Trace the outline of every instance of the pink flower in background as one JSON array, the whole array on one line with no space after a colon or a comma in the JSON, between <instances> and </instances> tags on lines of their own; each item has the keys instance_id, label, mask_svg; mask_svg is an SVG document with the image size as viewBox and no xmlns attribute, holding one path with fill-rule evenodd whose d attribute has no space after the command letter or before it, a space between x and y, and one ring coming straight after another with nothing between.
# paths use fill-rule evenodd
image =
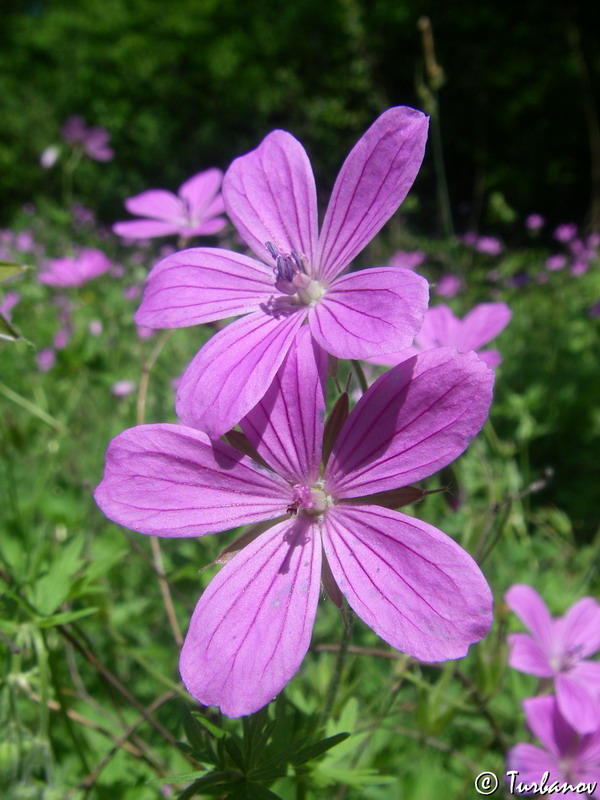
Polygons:
<instances>
[{"instance_id":1,"label":"pink flower in background","mask_svg":"<svg viewBox=\"0 0 600 800\"><path fill-rule=\"evenodd\" d=\"M462 290L463 286L463 281L457 276L448 274L441 277L435 287L436 294L443 297L452 298Z\"/></svg>"},{"instance_id":2,"label":"pink flower in background","mask_svg":"<svg viewBox=\"0 0 600 800\"><path fill-rule=\"evenodd\" d=\"M136 389L136 385L133 381L129 380L119 380L114 383L111 388L111 391L113 395L120 398L125 397L133 393Z\"/></svg>"},{"instance_id":3,"label":"pink flower in background","mask_svg":"<svg viewBox=\"0 0 600 800\"><path fill-rule=\"evenodd\" d=\"M111 269L112 263L102 251L96 249L89 248L81 250L75 258L61 258L50 261L39 274L39 282L56 287L78 287Z\"/></svg>"},{"instance_id":4,"label":"pink flower in background","mask_svg":"<svg viewBox=\"0 0 600 800\"><path fill-rule=\"evenodd\" d=\"M414 270L423 263L426 257L426 253L420 250L414 251L405 251L397 250L389 260L389 265L400 268Z\"/></svg>"},{"instance_id":5,"label":"pink flower in background","mask_svg":"<svg viewBox=\"0 0 600 800\"><path fill-rule=\"evenodd\" d=\"M152 269L135 322L155 328L185 327L238 315L246 315L213 336L187 368L177 394L177 412L184 423L205 431L215 439L230 429L257 404L273 379L301 326L307 320L312 336L327 352L342 358L361 358L409 347L422 322L428 299L428 282L414 272L393 267L374 268L342 275L356 256L379 231L405 198L420 167L427 135L428 117L412 108L395 107L382 114L352 149L338 175L320 234L318 230L316 188L308 156L300 143L286 131L273 131L257 149L235 160L224 177L223 192L226 209L238 232L261 261L223 249L201 248L186 250L166 258Z\"/></svg>"},{"instance_id":6,"label":"pink flower in background","mask_svg":"<svg viewBox=\"0 0 600 800\"><path fill-rule=\"evenodd\" d=\"M61 328L55 333L53 340L53 346L55 350L62 350L66 348L71 338L71 331L65 328Z\"/></svg>"},{"instance_id":7,"label":"pink flower in background","mask_svg":"<svg viewBox=\"0 0 600 800\"><path fill-rule=\"evenodd\" d=\"M511 587L505 595L506 602L532 634L518 633L508 636L510 650L509 665L516 669L543 678L553 678L560 712L575 730L583 734L596 730L600 727L600 662L587 660L600 649L600 605L591 597L584 598L573 605L563 617L553 619L541 597L529 586L519 584Z\"/></svg>"},{"instance_id":8,"label":"pink flower in background","mask_svg":"<svg viewBox=\"0 0 600 800\"><path fill-rule=\"evenodd\" d=\"M482 236L477 238L474 246L477 252L493 256L499 255L503 250L503 245L497 238L490 236Z\"/></svg>"},{"instance_id":9,"label":"pink flower in background","mask_svg":"<svg viewBox=\"0 0 600 800\"><path fill-rule=\"evenodd\" d=\"M178 234L184 237L205 236L217 233L226 225L223 200L220 190L222 179L222 172L218 169L214 168L199 173L182 184L177 196L167 190L157 189L148 190L126 200L125 205L129 212L144 219L114 223L113 230L117 235L131 239L143 239Z\"/></svg>"},{"instance_id":10,"label":"pink flower in background","mask_svg":"<svg viewBox=\"0 0 600 800\"><path fill-rule=\"evenodd\" d=\"M190 693L205 705L218 705L229 717L252 713L273 699L298 669L309 646L321 582L336 605L345 597L358 616L389 644L426 662L464 657L470 644L485 636L491 624L492 596L477 563L455 542L433 526L392 509L421 497L422 491L408 485L434 473L458 457L484 423L491 399L493 373L474 356L441 349L416 356L380 377L356 405L327 454L323 453L327 356L305 328L298 335L264 398L241 422L242 430L262 461L257 463L225 443L183 425L160 424L135 427L117 436L108 448L105 475L94 496L107 517L144 534L175 537L199 536L248 524L254 525L228 553L237 550L205 590L194 612L181 656L181 674Z\"/></svg>"},{"instance_id":11,"label":"pink flower in background","mask_svg":"<svg viewBox=\"0 0 600 800\"><path fill-rule=\"evenodd\" d=\"M553 235L556 240L564 243L568 243L576 237L578 232L578 228L576 224L572 223L565 223L558 226L555 230Z\"/></svg>"},{"instance_id":12,"label":"pink flower in background","mask_svg":"<svg viewBox=\"0 0 600 800\"><path fill-rule=\"evenodd\" d=\"M40 371L45 372L49 371L56 363L56 352L51 348L45 348L36 353L36 362Z\"/></svg>"},{"instance_id":13,"label":"pink flower in background","mask_svg":"<svg viewBox=\"0 0 600 800\"><path fill-rule=\"evenodd\" d=\"M534 231L540 230L545 224L545 220L540 214L534 213L528 216L525 220L525 224L528 229Z\"/></svg>"},{"instance_id":14,"label":"pink flower in background","mask_svg":"<svg viewBox=\"0 0 600 800\"><path fill-rule=\"evenodd\" d=\"M12 318L12 310L16 304L20 301L21 297L20 293L17 291L6 291L0 303L0 313L4 318L10 322Z\"/></svg>"},{"instance_id":15,"label":"pink flower in background","mask_svg":"<svg viewBox=\"0 0 600 800\"><path fill-rule=\"evenodd\" d=\"M567 261L567 257L563 254L555 254L547 258L545 263L546 269L550 271L557 271L563 269L566 265Z\"/></svg>"},{"instance_id":16,"label":"pink flower in background","mask_svg":"<svg viewBox=\"0 0 600 800\"><path fill-rule=\"evenodd\" d=\"M60 147L57 145L50 145L44 149L40 156L40 165L45 169L50 169L57 161L60 155Z\"/></svg>"},{"instance_id":17,"label":"pink flower in background","mask_svg":"<svg viewBox=\"0 0 600 800\"><path fill-rule=\"evenodd\" d=\"M63 127L62 132L62 138L69 144L73 146L80 147L90 158L102 162L110 161L114 156L114 152L108 145L111 135L107 129L97 126L87 126L84 119L80 116L75 115L68 118Z\"/></svg>"},{"instance_id":18,"label":"pink flower in background","mask_svg":"<svg viewBox=\"0 0 600 800\"><path fill-rule=\"evenodd\" d=\"M498 350L479 350L486 344L501 333L511 319L512 313L509 307L504 303L485 303L475 306L461 321L445 304L427 310L421 331L417 334L413 347L399 353L389 354L369 359L371 363L383 365L394 365L419 352L441 347L453 347L462 353L476 351L479 358L492 368L500 364L502 359Z\"/></svg>"},{"instance_id":19,"label":"pink flower in background","mask_svg":"<svg viewBox=\"0 0 600 800\"><path fill-rule=\"evenodd\" d=\"M88 330L92 336L97 337L101 335L103 331L103 325L100 320L94 319L96 320L91 320L88 326Z\"/></svg>"},{"instance_id":20,"label":"pink flower in background","mask_svg":"<svg viewBox=\"0 0 600 800\"><path fill-rule=\"evenodd\" d=\"M573 800L584 797L600 798L600 728L582 736L563 718L556 700L552 695L527 699L523 703L528 726L544 747L525 743L518 744L508 752L508 770L519 772L514 777L507 773L511 794L530 794L536 790L542 794L552 794L548 788L558 781L554 794ZM519 783L529 785L529 790L517 787ZM543 780L546 791L538 791Z\"/></svg>"}]
</instances>

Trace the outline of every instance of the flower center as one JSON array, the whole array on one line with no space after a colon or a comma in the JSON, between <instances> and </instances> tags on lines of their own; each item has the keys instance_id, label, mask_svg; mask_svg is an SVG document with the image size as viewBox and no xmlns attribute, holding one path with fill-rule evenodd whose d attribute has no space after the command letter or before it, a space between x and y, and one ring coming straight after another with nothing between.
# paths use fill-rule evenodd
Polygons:
<instances>
[{"instance_id":1,"label":"flower center","mask_svg":"<svg viewBox=\"0 0 600 800\"><path fill-rule=\"evenodd\" d=\"M293 499L293 503L289 505L287 509L288 513L293 514L303 513L315 516L323 513L333 502L332 497L326 494L320 486L311 487L305 484L297 484L292 487Z\"/></svg>"},{"instance_id":2,"label":"flower center","mask_svg":"<svg viewBox=\"0 0 600 800\"><path fill-rule=\"evenodd\" d=\"M275 288L282 293L291 296L296 296L299 302L304 305L314 305L324 293L324 289L318 281L312 279L309 273L309 267L307 257L294 251L286 254L277 249L272 242L266 242L265 246L275 261L274 273L275 277Z\"/></svg>"}]
</instances>

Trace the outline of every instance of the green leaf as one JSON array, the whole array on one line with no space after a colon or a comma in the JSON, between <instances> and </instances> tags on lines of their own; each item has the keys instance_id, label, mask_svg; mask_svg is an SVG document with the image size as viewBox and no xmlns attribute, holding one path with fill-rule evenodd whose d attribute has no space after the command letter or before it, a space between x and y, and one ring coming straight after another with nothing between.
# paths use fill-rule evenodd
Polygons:
<instances>
[{"instance_id":1,"label":"green leaf","mask_svg":"<svg viewBox=\"0 0 600 800\"><path fill-rule=\"evenodd\" d=\"M218 726L211 722L203 715L199 712L195 711L191 711L191 715L216 738L221 739L227 735L227 732L219 728Z\"/></svg>"},{"instance_id":2,"label":"green leaf","mask_svg":"<svg viewBox=\"0 0 600 800\"><path fill-rule=\"evenodd\" d=\"M301 749L301 750L292 756L290 760L292 764L297 765L303 764L309 760L317 757L338 744L346 740L351 734L346 732L343 732L327 738Z\"/></svg>"},{"instance_id":3,"label":"green leaf","mask_svg":"<svg viewBox=\"0 0 600 800\"><path fill-rule=\"evenodd\" d=\"M21 337L20 333L0 312L0 339L11 341L18 341Z\"/></svg>"},{"instance_id":4,"label":"green leaf","mask_svg":"<svg viewBox=\"0 0 600 800\"><path fill-rule=\"evenodd\" d=\"M4 260L0 260L0 284L15 276L21 274L29 268L25 265L18 264L14 262Z\"/></svg>"},{"instance_id":5,"label":"green leaf","mask_svg":"<svg viewBox=\"0 0 600 800\"><path fill-rule=\"evenodd\" d=\"M98 611L98 608L94 607L74 611L61 613L47 617L37 618L36 623L39 628L47 628L65 624L90 615Z\"/></svg>"}]
</instances>

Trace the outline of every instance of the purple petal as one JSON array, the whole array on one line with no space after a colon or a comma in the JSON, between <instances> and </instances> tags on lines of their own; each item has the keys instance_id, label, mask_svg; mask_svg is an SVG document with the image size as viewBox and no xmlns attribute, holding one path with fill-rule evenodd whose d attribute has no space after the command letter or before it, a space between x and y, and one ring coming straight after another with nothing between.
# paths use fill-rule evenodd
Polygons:
<instances>
[{"instance_id":1,"label":"purple petal","mask_svg":"<svg viewBox=\"0 0 600 800\"><path fill-rule=\"evenodd\" d=\"M438 347L445 347L447 346L456 347L457 335L461 324L459 320L446 305L441 305L427 310L421 330L418 333L414 344L423 351Z\"/></svg>"},{"instance_id":2,"label":"purple petal","mask_svg":"<svg viewBox=\"0 0 600 800\"><path fill-rule=\"evenodd\" d=\"M505 601L510 608L531 632L548 658L554 651L554 622L543 600L537 592L529 586L522 584L516 584L509 588L505 595Z\"/></svg>"},{"instance_id":3,"label":"purple petal","mask_svg":"<svg viewBox=\"0 0 600 800\"><path fill-rule=\"evenodd\" d=\"M137 324L157 329L183 327L247 313L258 310L261 304L267 304L275 293L273 277L262 263L227 250L211 248L194 248L174 253L159 262L148 275L143 300L134 318Z\"/></svg>"},{"instance_id":4,"label":"purple petal","mask_svg":"<svg viewBox=\"0 0 600 800\"><path fill-rule=\"evenodd\" d=\"M275 471L293 483L313 484L319 476L325 412L325 387L328 365L327 355L313 340L307 327L302 327L266 394L258 404L241 422L241 427L258 452Z\"/></svg>"},{"instance_id":5,"label":"purple petal","mask_svg":"<svg viewBox=\"0 0 600 800\"><path fill-rule=\"evenodd\" d=\"M462 352L477 350L497 336L506 326L511 319L512 313L509 307L504 303L483 303L474 307L465 317L460 328L456 343L457 348Z\"/></svg>"},{"instance_id":6,"label":"purple petal","mask_svg":"<svg viewBox=\"0 0 600 800\"><path fill-rule=\"evenodd\" d=\"M503 361L501 354L498 350L494 350L490 349L490 350L479 351L477 354L480 359L491 369L493 369L499 365Z\"/></svg>"},{"instance_id":7,"label":"purple petal","mask_svg":"<svg viewBox=\"0 0 600 800\"><path fill-rule=\"evenodd\" d=\"M292 495L289 485L278 476L260 467L224 442L210 442L204 434L183 426L168 424L151 424L128 429L113 439L107 451L105 474L95 493L95 500L109 519L139 532L154 535L178 537L198 536L284 515Z\"/></svg>"},{"instance_id":8,"label":"purple petal","mask_svg":"<svg viewBox=\"0 0 600 800\"><path fill-rule=\"evenodd\" d=\"M403 362L379 378L361 398L348 419L334 447L325 472L327 491L338 498L352 498L408 485L434 473L457 458L480 429L487 416L492 394L493 374L474 354L459 354L452 349L442 348L426 352Z\"/></svg>"},{"instance_id":9,"label":"purple petal","mask_svg":"<svg viewBox=\"0 0 600 800\"><path fill-rule=\"evenodd\" d=\"M296 252L307 257L310 264L313 263L317 237L317 213L316 190L311 166L307 155L301 144L288 132L277 130L269 134L256 149L234 161L226 173L223 183L223 195L227 212L242 238L259 258L271 265L272 257L264 243L270 242L282 253Z\"/></svg>"},{"instance_id":10,"label":"purple petal","mask_svg":"<svg viewBox=\"0 0 600 800\"><path fill-rule=\"evenodd\" d=\"M592 655L600 649L600 605L591 596L581 599L570 608L563 618L558 621L557 625L559 638L563 650L567 651L582 658Z\"/></svg>"},{"instance_id":11,"label":"purple petal","mask_svg":"<svg viewBox=\"0 0 600 800\"><path fill-rule=\"evenodd\" d=\"M212 168L195 175L183 183L180 188L178 193L180 198L186 201L188 206L189 215L192 219L206 217L206 210L214 200L221 186L223 175L220 169Z\"/></svg>"},{"instance_id":12,"label":"purple petal","mask_svg":"<svg viewBox=\"0 0 600 800\"><path fill-rule=\"evenodd\" d=\"M180 225L173 222L167 222L149 220L136 220L119 222L115 223L112 227L113 232L119 236L126 238L137 239L144 239L170 235L180 232Z\"/></svg>"},{"instance_id":13,"label":"purple petal","mask_svg":"<svg viewBox=\"0 0 600 800\"><path fill-rule=\"evenodd\" d=\"M380 637L396 648L424 661L439 661L465 656L469 646L486 635L492 623L492 595L483 575L474 561L459 545L439 530L417 519L378 506L338 504L328 509L325 514L323 544L335 581L353 609Z\"/></svg>"},{"instance_id":14,"label":"purple petal","mask_svg":"<svg viewBox=\"0 0 600 800\"><path fill-rule=\"evenodd\" d=\"M552 696L544 696L527 699L523 701L523 707L525 711L528 726L532 732L544 745L549 752L558 759L565 755L572 750L575 738L575 734L572 728L560 714L556 698Z\"/></svg>"},{"instance_id":15,"label":"purple petal","mask_svg":"<svg viewBox=\"0 0 600 800\"><path fill-rule=\"evenodd\" d=\"M166 190L158 189L156 190L148 190L125 200L125 207L132 214L138 216L161 220L171 221L175 221L181 218L182 212L182 205L180 200L172 193Z\"/></svg>"},{"instance_id":16,"label":"purple petal","mask_svg":"<svg viewBox=\"0 0 600 800\"><path fill-rule=\"evenodd\" d=\"M203 705L218 705L225 715L236 717L255 712L274 698L297 671L309 646L320 589L321 547L316 526L305 515L278 525L261 535L225 565L205 590L195 609L181 654L180 669L182 678L189 692Z\"/></svg>"},{"instance_id":17,"label":"purple petal","mask_svg":"<svg viewBox=\"0 0 600 800\"><path fill-rule=\"evenodd\" d=\"M195 228L193 234L187 234L184 229L183 234L185 236L193 235L202 236L208 236L213 235L219 232L227 225L227 221L225 217L215 217L215 218L205 220Z\"/></svg>"},{"instance_id":18,"label":"purple petal","mask_svg":"<svg viewBox=\"0 0 600 800\"><path fill-rule=\"evenodd\" d=\"M213 438L217 438L235 426L261 399L270 385L306 315L306 310L291 305L283 298L274 309L258 311L234 322L218 333L202 348L186 370L178 388L176 404L177 414L184 423L204 431Z\"/></svg>"},{"instance_id":19,"label":"purple petal","mask_svg":"<svg viewBox=\"0 0 600 800\"><path fill-rule=\"evenodd\" d=\"M344 276L333 283L326 293L310 311L309 322L314 336L324 349L337 357L358 359L398 351L410 346L421 325L428 301L429 293L427 280L412 271L391 267L369 269Z\"/></svg>"},{"instance_id":20,"label":"purple petal","mask_svg":"<svg viewBox=\"0 0 600 800\"><path fill-rule=\"evenodd\" d=\"M562 781L564 777L556 758L544 750L534 745L527 743L521 743L512 748L509 752L507 758L507 766L509 771L516 771L520 774L514 777L515 793L519 783L531 785L534 781L539 787L543 774L548 772L550 777L550 783L554 780ZM560 797L565 796L561 793Z\"/></svg>"},{"instance_id":21,"label":"purple petal","mask_svg":"<svg viewBox=\"0 0 600 800\"><path fill-rule=\"evenodd\" d=\"M547 654L543 651L538 642L534 640L531 636L521 633L517 633L509 635L508 642L510 648L509 665L513 668L526 673L535 675L539 677L552 677L555 673L549 663Z\"/></svg>"},{"instance_id":22,"label":"purple petal","mask_svg":"<svg viewBox=\"0 0 600 800\"><path fill-rule=\"evenodd\" d=\"M366 361L373 364L392 367L420 353L420 349L412 346L400 351L393 353L384 354L377 356L369 357Z\"/></svg>"},{"instance_id":23,"label":"purple petal","mask_svg":"<svg viewBox=\"0 0 600 800\"><path fill-rule=\"evenodd\" d=\"M412 185L421 165L427 137L428 119L422 112L406 107L395 107L384 112L358 141L344 162L336 181L326 214L319 242L319 277L328 282L338 275L379 231L401 204Z\"/></svg>"},{"instance_id":24,"label":"purple petal","mask_svg":"<svg viewBox=\"0 0 600 800\"><path fill-rule=\"evenodd\" d=\"M556 677L555 682L558 705L560 712L573 729L582 734L591 733L597 730L600 726L600 694L596 686L580 680L581 675L574 671L565 673L561 673Z\"/></svg>"}]
</instances>

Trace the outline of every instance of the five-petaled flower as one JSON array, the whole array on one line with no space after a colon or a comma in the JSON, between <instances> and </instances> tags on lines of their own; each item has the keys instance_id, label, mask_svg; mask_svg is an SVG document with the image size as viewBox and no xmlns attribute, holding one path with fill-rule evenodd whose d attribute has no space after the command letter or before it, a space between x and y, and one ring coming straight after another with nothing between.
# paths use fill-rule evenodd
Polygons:
<instances>
[{"instance_id":1,"label":"five-petaled flower","mask_svg":"<svg viewBox=\"0 0 600 800\"><path fill-rule=\"evenodd\" d=\"M161 189L148 190L126 200L125 205L129 212L144 219L118 222L113 225L113 230L117 235L134 239L143 239L178 234L185 238L196 236L207 236L219 232L226 224L223 200L220 190L222 179L222 172L218 169L212 168L195 175L182 184L176 195L169 191Z\"/></svg>"},{"instance_id":2,"label":"five-petaled flower","mask_svg":"<svg viewBox=\"0 0 600 800\"><path fill-rule=\"evenodd\" d=\"M555 697L545 696L527 699L523 703L528 725L532 732L542 743L542 747L527 743L521 743L512 748L508 755L508 764L511 794L555 794L573 800L584 797L600 798L600 727L585 735L580 735L564 718Z\"/></svg>"},{"instance_id":3,"label":"five-petaled flower","mask_svg":"<svg viewBox=\"0 0 600 800\"><path fill-rule=\"evenodd\" d=\"M588 660L590 656L600 650L600 606L597 601L590 597L583 598L573 605L562 618L553 619L540 595L529 586L519 584L511 587L505 595L506 603L531 632L531 635L520 633L511 634L508 638L510 650L509 664L517 670L543 678L553 678L559 710L573 729L584 734L600 728L600 662Z\"/></svg>"},{"instance_id":4,"label":"five-petaled flower","mask_svg":"<svg viewBox=\"0 0 600 800\"><path fill-rule=\"evenodd\" d=\"M275 697L297 670L309 646L321 580L331 598L340 605L343 594L358 616L391 646L428 662L464 657L470 644L485 636L491 623L492 595L479 567L455 541L431 525L393 509L424 493L408 485L432 474L459 456L484 423L492 397L493 372L473 354L461 355L450 349L439 349L411 358L381 376L357 403L336 437L324 438L327 355L305 328L299 332L265 396L240 423L248 444L256 453L256 461L223 441L211 440L202 432L182 425L152 424L129 429L115 438L108 449L105 476L94 496L107 517L144 534L177 537L199 536L245 524L253 525L229 551L238 550L206 588L193 615L181 655L180 670L189 692L203 704L220 706L225 715L238 716L254 712Z\"/></svg>"},{"instance_id":5,"label":"five-petaled flower","mask_svg":"<svg viewBox=\"0 0 600 800\"><path fill-rule=\"evenodd\" d=\"M84 248L74 257L65 257L48 261L39 274L39 282L56 287L78 287L111 269L113 262L101 251L94 248Z\"/></svg>"},{"instance_id":6,"label":"five-petaled flower","mask_svg":"<svg viewBox=\"0 0 600 800\"><path fill-rule=\"evenodd\" d=\"M222 182L225 207L241 238L261 260L217 248L195 248L172 254L157 264L148 277L144 298L136 316L136 323L154 328L183 327L239 315L246 315L215 335L199 352L185 372L178 391L176 408L181 421L216 438L229 430L256 405L267 390L301 326L307 320L312 336L328 353L341 358L359 359L408 347L421 326L429 295L426 279L410 271L393 267L374 268L342 275L353 260L382 227L405 198L421 165L427 136L428 119L422 112L406 107L393 107L381 115L351 150L337 178L320 233L318 229L316 187L305 148L289 133L279 130L268 135L257 149L233 161Z\"/></svg>"}]
</instances>

